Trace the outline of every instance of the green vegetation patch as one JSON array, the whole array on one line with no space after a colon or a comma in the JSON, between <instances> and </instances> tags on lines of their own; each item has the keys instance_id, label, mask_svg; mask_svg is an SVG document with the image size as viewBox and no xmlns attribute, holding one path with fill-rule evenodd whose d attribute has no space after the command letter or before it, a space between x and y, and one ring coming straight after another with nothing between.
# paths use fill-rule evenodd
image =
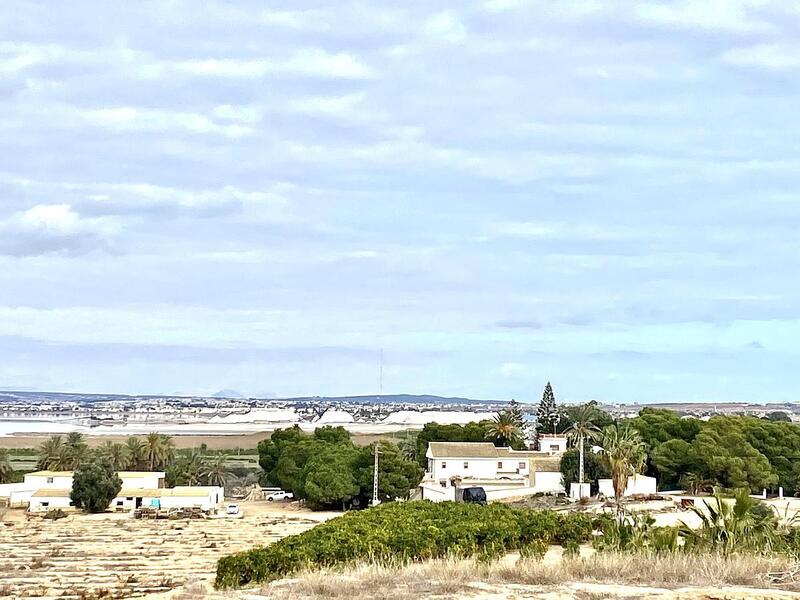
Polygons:
<instances>
[{"instance_id":1,"label":"green vegetation patch","mask_svg":"<svg viewBox=\"0 0 800 600\"><path fill-rule=\"evenodd\" d=\"M541 555L550 544L575 545L589 541L594 531L603 527L609 518L576 513L568 514L549 511L533 511L496 504L485 506L448 502L436 504L426 501L386 504L360 512L352 512L331 520L301 534L285 538L269 546L224 557L218 562L215 586L219 588L229 588L281 578L305 568L321 568L365 562L387 564L399 564L441 557L496 559L515 549L527 555Z\"/></svg>"}]
</instances>

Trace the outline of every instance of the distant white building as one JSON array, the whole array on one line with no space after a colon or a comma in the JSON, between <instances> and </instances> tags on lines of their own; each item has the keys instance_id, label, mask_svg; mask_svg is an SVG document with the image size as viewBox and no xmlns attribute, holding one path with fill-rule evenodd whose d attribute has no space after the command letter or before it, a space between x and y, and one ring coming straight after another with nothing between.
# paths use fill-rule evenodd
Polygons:
<instances>
[{"instance_id":1,"label":"distant white building","mask_svg":"<svg viewBox=\"0 0 800 600\"><path fill-rule=\"evenodd\" d=\"M206 511L214 510L224 499L224 488L217 486L179 486L172 488L165 488L165 472L150 472L123 471L116 473L122 481L122 488L118 496L109 505L110 510L132 510L145 505L164 509L177 508L199 508ZM73 481L73 471L40 471L26 474L23 483L0 486L0 504L13 507L26 507L32 512L44 512L56 508L67 509L73 506L70 498Z\"/></svg>"},{"instance_id":2,"label":"distant white building","mask_svg":"<svg viewBox=\"0 0 800 600\"><path fill-rule=\"evenodd\" d=\"M32 490L51 489L71 489L73 481L73 471L49 471L45 470L29 473L24 476L24 487ZM123 488L163 488L165 484L165 472L157 472L121 471L116 473L122 481Z\"/></svg>"},{"instance_id":3,"label":"distant white building","mask_svg":"<svg viewBox=\"0 0 800 600\"><path fill-rule=\"evenodd\" d=\"M560 466L560 451L517 451L507 447L495 447L491 442L430 442L427 451L428 467L419 488L421 498L435 501L454 500L456 487L482 486L490 499L529 495L537 493L563 493L564 489Z\"/></svg>"}]
</instances>

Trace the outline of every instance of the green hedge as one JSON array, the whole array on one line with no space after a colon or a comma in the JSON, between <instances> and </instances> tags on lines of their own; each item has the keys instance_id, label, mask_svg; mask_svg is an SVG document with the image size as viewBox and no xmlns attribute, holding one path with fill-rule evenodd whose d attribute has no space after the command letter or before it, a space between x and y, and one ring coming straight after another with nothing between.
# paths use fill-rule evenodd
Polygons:
<instances>
[{"instance_id":1,"label":"green hedge","mask_svg":"<svg viewBox=\"0 0 800 600\"><path fill-rule=\"evenodd\" d=\"M512 550L519 550L525 554L540 554L549 543L573 545L591 540L593 531L601 527L607 518L575 513L571 514L511 508L497 503L486 506L448 502L435 504L427 501L386 504L360 512L352 512L331 520L301 534L287 537L269 546L224 557L217 562L216 588L229 588L278 579L305 568L320 568L362 562L403 563L447 556L464 558L473 556L488 560L498 558Z\"/></svg>"}]
</instances>

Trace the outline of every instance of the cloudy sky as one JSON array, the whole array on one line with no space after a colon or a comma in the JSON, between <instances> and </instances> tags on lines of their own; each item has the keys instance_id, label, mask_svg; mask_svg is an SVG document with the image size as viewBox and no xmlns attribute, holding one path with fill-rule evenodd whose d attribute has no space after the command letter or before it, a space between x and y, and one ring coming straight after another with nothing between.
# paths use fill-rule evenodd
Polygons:
<instances>
[{"instance_id":1,"label":"cloudy sky","mask_svg":"<svg viewBox=\"0 0 800 600\"><path fill-rule=\"evenodd\" d=\"M254 396L377 393L380 351L384 352L384 393L426 393L534 401L550 379L560 401L800 401L800 118L800 10L793 0L687 0L641 3L570 0L443 2L168 1L59 3L7 0L0 14L0 388L129 393L210 393L229 387Z\"/></svg>"}]
</instances>

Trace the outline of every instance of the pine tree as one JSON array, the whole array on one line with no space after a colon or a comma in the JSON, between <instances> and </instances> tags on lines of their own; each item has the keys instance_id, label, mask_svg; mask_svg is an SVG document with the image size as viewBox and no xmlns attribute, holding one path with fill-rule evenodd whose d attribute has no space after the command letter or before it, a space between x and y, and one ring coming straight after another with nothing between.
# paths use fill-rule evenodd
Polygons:
<instances>
[{"instance_id":1,"label":"pine tree","mask_svg":"<svg viewBox=\"0 0 800 600\"><path fill-rule=\"evenodd\" d=\"M557 408L553 391L549 380L544 389L543 396L537 410L537 434L554 432L554 428L558 423L560 419L560 414Z\"/></svg>"},{"instance_id":2,"label":"pine tree","mask_svg":"<svg viewBox=\"0 0 800 600\"><path fill-rule=\"evenodd\" d=\"M509 404L508 412L512 417L517 424L518 427L523 427L525 419L524 418L524 413L518 402L514 399L512 399Z\"/></svg>"}]
</instances>

